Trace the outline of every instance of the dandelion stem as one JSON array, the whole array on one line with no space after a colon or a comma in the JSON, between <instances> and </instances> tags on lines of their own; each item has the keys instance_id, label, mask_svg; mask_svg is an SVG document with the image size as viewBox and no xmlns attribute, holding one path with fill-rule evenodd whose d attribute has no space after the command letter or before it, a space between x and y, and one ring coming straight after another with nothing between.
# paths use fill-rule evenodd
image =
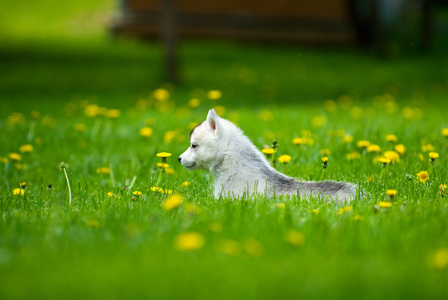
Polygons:
<instances>
[{"instance_id":1,"label":"dandelion stem","mask_svg":"<svg viewBox=\"0 0 448 300\"><path fill-rule=\"evenodd\" d=\"M383 175L384 171L386 167L385 163L384 165L383 163L381 170L381 172L379 178L381 179Z\"/></svg>"},{"instance_id":2,"label":"dandelion stem","mask_svg":"<svg viewBox=\"0 0 448 300\"><path fill-rule=\"evenodd\" d=\"M137 177L135 174L133 178L131 181L131 182L128 187L128 191L132 191L131 190L137 178Z\"/></svg>"},{"instance_id":3,"label":"dandelion stem","mask_svg":"<svg viewBox=\"0 0 448 300\"><path fill-rule=\"evenodd\" d=\"M69 206L71 206L71 201L72 199L71 194L71 190L69 181L68 176L66 170L66 168L63 168L63 171L65 175L67 183L69 195Z\"/></svg>"},{"instance_id":4,"label":"dandelion stem","mask_svg":"<svg viewBox=\"0 0 448 300\"><path fill-rule=\"evenodd\" d=\"M434 165L434 161L431 161L430 164L431 167L430 168L431 171L429 172L431 173L433 178L436 178L436 175Z\"/></svg>"},{"instance_id":5,"label":"dandelion stem","mask_svg":"<svg viewBox=\"0 0 448 300\"><path fill-rule=\"evenodd\" d=\"M325 172L325 169L323 169L320 177L320 181L323 180Z\"/></svg>"},{"instance_id":6,"label":"dandelion stem","mask_svg":"<svg viewBox=\"0 0 448 300\"><path fill-rule=\"evenodd\" d=\"M110 175L111 181L113 186L115 186L115 180L113 172L112 164L110 162L109 167L110 171Z\"/></svg>"},{"instance_id":7,"label":"dandelion stem","mask_svg":"<svg viewBox=\"0 0 448 300\"><path fill-rule=\"evenodd\" d=\"M27 139L30 143L34 138L36 123L37 122L33 121L30 123L30 127L27 137Z\"/></svg>"},{"instance_id":8,"label":"dandelion stem","mask_svg":"<svg viewBox=\"0 0 448 300\"><path fill-rule=\"evenodd\" d=\"M159 184L161 180L163 171L164 169L164 164L162 161L162 165L159 175L156 185L156 191L158 190Z\"/></svg>"}]
</instances>

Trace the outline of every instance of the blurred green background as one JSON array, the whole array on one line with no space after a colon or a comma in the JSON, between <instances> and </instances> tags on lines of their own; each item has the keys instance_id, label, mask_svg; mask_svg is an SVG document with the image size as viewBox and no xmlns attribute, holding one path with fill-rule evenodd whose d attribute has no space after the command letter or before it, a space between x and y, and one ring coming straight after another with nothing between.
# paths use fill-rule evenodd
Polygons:
<instances>
[{"instance_id":1,"label":"blurred green background","mask_svg":"<svg viewBox=\"0 0 448 300\"><path fill-rule=\"evenodd\" d=\"M38 102L46 113L57 112L66 102L88 98L99 104L121 108L126 107L160 86L174 88L168 84L164 72L163 48L160 41L143 41L113 37L109 29L118 12L118 2L109 0L63 2L47 0L39 1L2 1L0 16L0 100L3 108L0 113L3 116L18 107L31 111ZM432 53L423 55L405 54L381 59L372 51L353 48L311 47L300 45L258 44L245 44L214 40L181 40L178 51L182 81L173 92L175 102L183 103L203 90L218 89L225 95L221 104L225 106L249 107L253 105L273 106L280 104L314 104L348 94L357 101L371 100L373 96L387 92L397 97L397 101L413 99L420 101L426 95L438 102L447 85L448 71L443 31L436 31Z\"/></svg>"}]
</instances>

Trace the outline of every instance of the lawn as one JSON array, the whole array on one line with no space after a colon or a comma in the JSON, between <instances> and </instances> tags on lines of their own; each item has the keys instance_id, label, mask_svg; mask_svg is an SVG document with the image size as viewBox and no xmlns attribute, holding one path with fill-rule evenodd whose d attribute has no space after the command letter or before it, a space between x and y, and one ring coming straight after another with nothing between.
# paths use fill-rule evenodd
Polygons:
<instances>
[{"instance_id":1,"label":"lawn","mask_svg":"<svg viewBox=\"0 0 448 300\"><path fill-rule=\"evenodd\" d=\"M0 32L0 131L0 298L5 299L42 298L183 298L187 299L348 298L440 298L448 293L448 204L446 200L448 133L448 64L444 53L384 60L354 49L316 49L299 46L241 44L219 41L183 41L179 50L183 80L178 86L167 83L163 76L162 46L158 43L110 38L103 27L114 5L109 1L79 1L67 6L44 0L39 8L27 1L7 3L10 14L1 13ZM368 197L340 205L317 198L302 199L295 197L223 199L213 198L213 177L205 171L187 171L176 159L189 145L190 128L205 119L208 110L214 106L220 115L239 125L259 149L278 141L276 160L282 155L291 155L289 164L276 163L276 168L285 174L309 180L329 179L356 182ZM159 152L171 152L162 171ZM324 156L329 158L325 172L321 164ZM429 179L420 176L426 170Z\"/></svg>"}]
</instances>

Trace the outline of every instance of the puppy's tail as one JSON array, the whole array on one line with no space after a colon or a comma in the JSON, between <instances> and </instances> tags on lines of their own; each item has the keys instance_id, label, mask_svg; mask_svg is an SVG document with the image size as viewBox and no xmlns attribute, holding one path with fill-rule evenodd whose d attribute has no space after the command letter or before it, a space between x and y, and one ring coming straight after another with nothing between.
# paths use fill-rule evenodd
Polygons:
<instances>
[{"instance_id":1,"label":"puppy's tail","mask_svg":"<svg viewBox=\"0 0 448 300\"><path fill-rule=\"evenodd\" d=\"M336 200L340 201L349 200L353 200L357 196L358 186L354 184L346 182L327 180L329 181L325 181L315 182L309 181L301 182L299 186L301 192L305 194L316 195L328 196Z\"/></svg>"}]
</instances>

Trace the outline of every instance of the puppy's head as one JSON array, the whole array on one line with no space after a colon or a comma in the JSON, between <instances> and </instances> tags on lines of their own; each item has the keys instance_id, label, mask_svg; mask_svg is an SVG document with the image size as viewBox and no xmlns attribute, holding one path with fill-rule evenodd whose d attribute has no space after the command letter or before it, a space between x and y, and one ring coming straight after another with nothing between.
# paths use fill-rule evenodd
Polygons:
<instances>
[{"instance_id":1,"label":"puppy's head","mask_svg":"<svg viewBox=\"0 0 448 300\"><path fill-rule=\"evenodd\" d=\"M224 120L219 117L212 108L208 113L206 120L193 129L190 135L190 146L184 153L180 155L178 159L181 164L188 169L204 169L208 170L219 160L220 150L220 139L222 136L224 128L223 127Z\"/></svg>"}]
</instances>

